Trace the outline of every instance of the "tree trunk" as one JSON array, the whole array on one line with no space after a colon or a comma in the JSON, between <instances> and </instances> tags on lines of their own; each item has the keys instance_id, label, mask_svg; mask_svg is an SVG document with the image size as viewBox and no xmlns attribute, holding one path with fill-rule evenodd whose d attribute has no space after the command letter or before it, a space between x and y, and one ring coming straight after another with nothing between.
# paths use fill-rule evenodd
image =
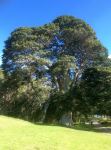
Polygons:
<instances>
[{"instance_id":1,"label":"tree trunk","mask_svg":"<svg viewBox=\"0 0 111 150\"><path fill-rule=\"evenodd\" d=\"M69 113L65 113L61 118L59 121L60 124L63 125L68 126L72 126L73 124L72 116L72 112L67 112Z\"/></svg>"}]
</instances>

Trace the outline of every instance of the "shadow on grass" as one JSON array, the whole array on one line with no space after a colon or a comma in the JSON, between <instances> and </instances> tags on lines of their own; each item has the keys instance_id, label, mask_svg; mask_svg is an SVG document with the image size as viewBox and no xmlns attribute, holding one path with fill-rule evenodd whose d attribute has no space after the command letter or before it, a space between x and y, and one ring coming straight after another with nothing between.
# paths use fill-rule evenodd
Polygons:
<instances>
[{"instance_id":1,"label":"shadow on grass","mask_svg":"<svg viewBox=\"0 0 111 150\"><path fill-rule=\"evenodd\" d=\"M53 127L57 126L55 127L59 127L63 128L61 127L68 128L74 130L87 131L91 132L104 133L111 134L111 126L107 127L109 126L96 125L92 125L78 124L72 126L68 126L57 124L44 123L38 122L32 122L32 121L17 117L4 115L0 115L2 116L11 118L18 119L29 122L30 123L35 125L48 126Z\"/></svg>"},{"instance_id":2,"label":"shadow on grass","mask_svg":"<svg viewBox=\"0 0 111 150\"><path fill-rule=\"evenodd\" d=\"M42 123L34 123L35 125L48 126L52 126L61 127L68 128L74 130L87 131L91 132L104 133L111 134L111 127L103 126L99 125L95 126L97 125L86 125L80 124L72 126L71 127L58 124L54 124Z\"/></svg>"},{"instance_id":3,"label":"shadow on grass","mask_svg":"<svg viewBox=\"0 0 111 150\"><path fill-rule=\"evenodd\" d=\"M67 126L58 124L54 124L42 123L33 123L36 125L46 126L50 126L54 127L52 126L61 127L68 128L74 130L87 131L91 132L104 133L111 134L111 127L99 125L88 125L80 124L72 126Z\"/></svg>"},{"instance_id":4,"label":"shadow on grass","mask_svg":"<svg viewBox=\"0 0 111 150\"><path fill-rule=\"evenodd\" d=\"M78 126L74 126L73 129L78 130L87 131L101 133L106 133L111 134L111 127L104 126L100 125L76 125Z\"/></svg>"}]
</instances>

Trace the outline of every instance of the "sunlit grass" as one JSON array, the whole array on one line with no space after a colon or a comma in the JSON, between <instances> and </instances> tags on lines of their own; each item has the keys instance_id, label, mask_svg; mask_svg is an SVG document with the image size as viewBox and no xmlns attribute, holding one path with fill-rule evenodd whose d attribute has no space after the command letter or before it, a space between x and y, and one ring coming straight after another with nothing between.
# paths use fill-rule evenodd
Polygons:
<instances>
[{"instance_id":1,"label":"sunlit grass","mask_svg":"<svg viewBox=\"0 0 111 150\"><path fill-rule=\"evenodd\" d=\"M78 130L55 126L37 125L24 121L17 119L1 116L0 117L0 150L111 150L111 136L110 134L98 133L95 132Z\"/></svg>"}]
</instances>

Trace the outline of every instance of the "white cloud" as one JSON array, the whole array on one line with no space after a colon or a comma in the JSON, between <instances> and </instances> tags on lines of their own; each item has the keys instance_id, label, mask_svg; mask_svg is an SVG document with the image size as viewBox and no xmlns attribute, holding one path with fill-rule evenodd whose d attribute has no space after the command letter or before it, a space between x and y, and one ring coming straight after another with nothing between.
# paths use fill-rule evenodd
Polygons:
<instances>
[{"instance_id":1,"label":"white cloud","mask_svg":"<svg viewBox=\"0 0 111 150\"><path fill-rule=\"evenodd\" d=\"M111 55L110 55L107 57L111 59Z\"/></svg>"}]
</instances>

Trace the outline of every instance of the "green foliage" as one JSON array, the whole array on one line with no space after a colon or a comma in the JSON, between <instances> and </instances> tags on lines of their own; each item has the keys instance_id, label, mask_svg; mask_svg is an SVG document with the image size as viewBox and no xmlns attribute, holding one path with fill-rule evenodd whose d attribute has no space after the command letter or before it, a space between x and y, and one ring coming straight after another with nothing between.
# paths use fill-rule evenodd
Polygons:
<instances>
[{"instance_id":1,"label":"green foliage","mask_svg":"<svg viewBox=\"0 0 111 150\"><path fill-rule=\"evenodd\" d=\"M107 56L107 51L96 37L95 33L91 27L82 20L80 19L75 18L71 16L61 16L54 20L54 23L57 24L60 28L60 32L58 36L58 40L59 38L63 43L62 49L63 53L70 54L70 55L74 55L77 60L77 65L78 63L80 70L81 68L82 67L88 65L88 66L90 65L89 61L93 61L96 59L101 57L101 52L102 54L102 56Z\"/></svg>"},{"instance_id":2,"label":"green foliage","mask_svg":"<svg viewBox=\"0 0 111 150\"><path fill-rule=\"evenodd\" d=\"M70 69L72 68L76 68L76 59L72 56L68 55L70 56L66 55L61 55L58 59L58 61L52 65L50 70L52 78L52 82L55 83L56 87L56 89L62 92L67 92L69 89L72 82L70 75Z\"/></svg>"},{"instance_id":3,"label":"green foliage","mask_svg":"<svg viewBox=\"0 0 111 150\"><path fill-rule=\"evenodd\" d=\"M95 113L101 114L110 115L110 111L111 103L110 98L111 100L110 92L111 94L111 71L110 67L99 67L97 68L93 68L87 69L84 73L81 83L82 97L87 101L90 108L91 108L92 105L92 109L90 109L90 112Z\"/></svg>"}]
</instances>

